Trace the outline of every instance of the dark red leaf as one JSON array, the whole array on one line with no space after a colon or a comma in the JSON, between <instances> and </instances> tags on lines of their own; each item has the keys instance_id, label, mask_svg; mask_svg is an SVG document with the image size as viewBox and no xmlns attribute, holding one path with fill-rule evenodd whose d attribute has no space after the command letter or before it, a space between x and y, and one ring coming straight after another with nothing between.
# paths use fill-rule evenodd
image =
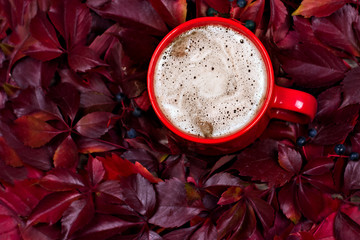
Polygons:
<instances>
[{"instance_id":1,"label":"dark red leaf","mask_svg":"<svg viewBox=\"0 0 360 240\"><path fill-rule=\"evenodd\" d=\"M258 219L259 219L263 227L267 230L273 225L275 216L274 210L272 206L268 203L262 199L256 196L252 196L247 198L254 210Z\"/></svg>"},{"instance_id":2,"label":"dark red leaf","mask_svg":"<svg viewBox=\"0 0 360 240\"><path fill-rule=\"evenodd\" d=\"M300 41L308 43L315 45L323 45L315 36L313 30L310 20L299 16L294 16L293 18L294 24L294 28L298 38L299 38Z\"/></svg>"},{"instance_id":3,"label":"dark red leaf","mask_svg":"<svg viewBox=\"0 0 360 240\"><path fill-rule=\"evenodd\" d=\"M23 165L22 161L14 149L9 146L6 141L3 137L0 137L0 158L6 165L14 167L19 167L23 166Z\"/></svg>"},{"instance_id":4,"label":"dark red leaf","mask_svg":"<svg viewBox=\"0 0 360 240\"><path fill-rule=\"evenodd\" d=\"M78 150L76 145L71 136L70 135L66 137L56 149L53 158L55 167L66 168L71 168L77 166L79 158L78 154Z\"/></svg>"},{"instance_id":5,"label":"dark red leaf","mask_svg":"<svg viewBox=\"0 0 360 240\"><path fill-rule=\"evenodd\" d=\"M110 141L109 143L102 141L98 141L98 140L85 137L83 137L76 141L76 143L78 147L78 152L86 154L91 153L103 152L110 151L121 148L122 147L116 144L112 144Z\"/></svg>"},{"instance_id":6,"label":"dark red leaf","mask_svg":"<svg viewBox=\"0 0 360 240\"><path fill-rule=\"evenodd\" d=\"M359 152L360 152L360 124L357 124L355 127L354 131L353 132L349 137L351 142L352 151Z\"/></svg>"},{"instance_id":7,"label":"dark red leaf","mask_svg":"<svg viewBox=\"0 0 360 240\"><path fill-rule=\"evenodd\" d=\"M42 199L39 203L34 209L29 217L27 224L32 225L42 222L52 224L56 223L60 219L64 212L69 206L72 202L78 199L82 195L77 191L69 191L67 192L56 192L48 195Z\"/></svg>"},{"instance_id":8,"label":"dark red leaf","mask_svg":"<svg viewBox=\"0 0 360 240\"><path fill-rule=\"evenodd\" d=\"M242 198L243 192L242 188L240 187L231 187L226 190L226 191L222 193L221 197L218 202L217 204L221 205L225 205L233 203L238 201Z\"/></svg>"},{"instance_id":9,"label":"dark red leaf","mask_svg":"<svg viewBox=\"0 0 360 240\"><path fill-rule=\"evenodd\" d=\"M39 41L34 38L30 36L26 41L21 47L22 52L28 56L37 59L41 61L48 61L57 58L63 54L63 51L57 48L53 48L45 45ZM18 58L14 58L14 62L20 59L23 56L15 56Z\"/></svg>"},{"instance_id":10,"label":"dark red leaf","mask_svg":"<svg viewBox=\"0 0 360 240\"><path fill-rule=\"evenodd\" d=\"M61 235L59 229L53 226L45 225L41 225L37 226L26 226L25 228L21 229L21 232L22 240L29 240L36 239L47 240L60 239Z\"/></svg>"},{"instance_id":11,"label":"dark red leaf","mask_svg":"<svg viewBox=\"0 0 360 240\"><path fill-rule=\"evenodd\" d=\"M319 87L329 86L335 83L343 78L345 73L348 69L342 60L336 56L326 49L317 45L305 44L298 44L296 48L289 53L288 56L282 59L282 66L285 72L289 74L294 80L296 84L301 86L314 88Z\"/></svg>"},{"instance_id":12,"label":"dark red leaf","mask_svg":"<svg viewBox=\"0 0 360 240\"><path fill-rule=\"evenodd\" d=\"M13 68L12 72L12 76L15 81L19 87L24 89L30 86L35 87L47 87L49 83L55 72L57 65L53 62L45 62L41 61L31 58L24 58L16 63Z\"/></svg>"},{"instance_id":13,"label":"dark red leaf","mask_svg":"<svg viewBox=\"0 0 360 240\"><path fill-rule=\"evenodd\" d=\"M159 0L150 0L150 2L155 10L156 10L164 21L171 27L175 27L179 25L184 22L185 22L186 18L187 10L187 4L186 0L177 0L173 1Z\"/></svg>"},{"instance_id":14,"label":"dark red leaf","mask_svg":"<svg viewBox=\"0 0 360 240\"><path fill-rule=\"evenodd\" d=\"M239 17L241 22L245 22L246 20L250 20L254 21L257 29L259 29L259 27L261 24L263 16L264 16L265 0L255 0L257 1L253 1L249 4L247 6L244 10Z\"/></svg>"},{"instance_id":15,"label":"dark red leaf","mask_svg":"<svg viewBox=\"0 0 360 240\"><path fill-rule=\"evenodd\" d=\"M126 151L122 154L122 157L132 162L138 161L140 163L150 171L153 172L157 171L158 167L158 161L155 156L154 156L148 151L144 149L140 148L136 149L130 149Z\"/></svg>"},{"instance_id":16,"label":"dark red leaf","mask_svg":"<svg viewBox=\"0 0 360 240\"><path fill-rule=\"evenodd\" d=\"M80 0L66 0L64 1L52 1L48 14L51 21L54 25L57 30L58 30L65 40L67 45L68 50L78 45L86 45L86 38L90 30L91 22L91 15L89 10L86 5L80 2Z\"/></svg>"},{"instance_id":17,"label":"dark red leaf","mask_svg":"<svg viewBox=\"0 0 360 240\"><path fill-rule=\"evenodd\" d=\"M345 168L344 177L344 185L345 191L356 190L360 189L360 178L359 174L360 168L360 162L349 161L346 166Z\"/></svg>"},{"instance_id":18,"label":"dark red leaf","mask_svg":"<svg viewBox=\"0 0 360 240\"><path fill-rule=\"evenodd\" d=\"M44 188L53 191L66 191L75 189L82 188L86 185L85 184L82 178L77 174L67 169L59 168L58 169L54 169L51 171L45 176L40 180L40 185Z\"/></svg>"},{"instance_id":19,"label":"dark red leaf","mask_svg":"<svg viewBox=\"0 0 360 240\"><path fill-rule=\"evenodd\" d=\"M0 205L0 223L2 227L0 231L0 239L4 239L20 240L22 239L18 227L18 223L9 209L8 209L2 205Z\"/></svg>"},{"instance_id":20,"label":"dark red leaf","mask_svg":"<svg viewBox=\"0 0 360 240\"><path fill-rule=\"evenodd\" d=\"M336 214L336 216L334 222L334 232L335 238L336 240L355 239L359 239L360 237L360 226L348 216L340 211Z\"/></svg>"},{"instance_id":21,"label":"dark red leaf","mask_svg":"<svg viewBox=\"0 0 360 240\"><path fill-rule=\"evenodd\" d=\"M316 117L321 119L325 119L330 116L338 109L340 105L342 100L342 95L341 97L342 90L340 86L336 86L331 88L330 88L321 93L317 98L318 106L317 114Z\"/></svg>"},{"instance_id":22,"label":"dark red leaf","mask_svg":"<svg viewBox=\"0 0 360 240\"><path fill-rule=\"evenodd\" d=\"M279 160L279 165L283 168L289 172L296 174L300 171L302 164L302 157L300 153L296 150L285 145L281 144L279 144L278 149L279 149L278 156Z\"/></svg>"},{"instance_id":23,"label":"dark red leaf","mask_svg":"<svg viewBox=\"0 0 360 240\"><path fill-rule=\"evenodd\" d=\"M102 136L104 134L109 131L110 128L112 128L115 122L115 121L111 119L116 116L115 115L111 113L107 112L94 112L86 115L79 120L76 125L75 128L81 135L92 138L98 138Z\"/></svg>"},{"instance_id":24,"label":"dark red leaf","mask_svg":"<svg viewBox=\"0 0 360 240\"><path fill-rule=\"evenodd\" d=\"M312 21L312 26L315 36L322 42L334 48L343 50L351 54L356 56L360 56L360 48L358 45L358 41L353 30L353 24L357 21L358 17L358 11L350 5L345 5L345 6L330 16L326 18L314 18Z\"/></svg>"},{"instance_id":25,"label":"dark red leaf","mask_svg":"<svg viewBox=\"0 0 360 240\"><path fill-rule=\"evenodd\" d=\"M123 0L108 1L106 0L91 0L87 1L87 5L93 10L101 16L105 18L109 18L119 22L124 26L128 26L134 28L138 28L146 31L152 34L160 35L164 35L168 30L165 24L161 18L148 1L142 0L135 0L130 2Z\"/></svg>"},{"instance_id":26,"label":"dark red leaf","mask_svg":"<svg viewBox=\"0 0 360 240\"><path fill-rule=\"evenodd\" d=\"M179 228L164 235L163 238L165 240L182 239L189 239L190 235L196 230L198 226L197 225L186 228Z\"/></svg>"},{"instance_id":27,"label":"dark red leaf","mask_svg":"<svg viewBox=\"0 0 360 240\"><path fill-rule=\"evenodd\" d=\"M101 161L98 159L91 156L90 156L88 160L87 169L89 176L89 178L93 186L95 186L100 183L103 179L105 175L105 169Z\"/></svg>"},{"instance_id":28,"label":"dark red leaf","mask_svg":"<svg viewBox=\"0 0 360 240\"><path fill-rule=\"evenodd\" d=\"M115 216L107 215L96 214L90 223L80 232L75 235L73 239L81 240L92 239L107 239L130 228L140 224L135 222L129 222L116 217Z\"/></svg>"},{"instance_id":29,"label":"dark red leaf","mask_svg":"<svg viewBox=\"0 0 360 240\"><path fill-rule=\"evenodd\" d=\"M285 6L281 0L271 0L270 3L271 11L271 15L269 20L269 24L268 28L272 29L271 30L271 32L274 42L276 43L282 40L285 36L289 30L288 13L288 12Z\"/></svg>"},{"instance_id":30,"label":"dark red leaf","mask_svg":"<svg viewBox=\"0 0 360 240\"><path fill-rule=\"evenodd\" d=\"M202 187L206 188L207 191L219 197L222 193L224 191L229 187L232 186L237 187L241 186L241 182L239 178L234 176L229 173L223 172L219 172L221 173L217 173L210 177L206 180Z\"/></svg>"},{"instance_id":31,"label":"dark red leaf","mask_svg":"<svg viewBox=\"0 0 360 240\"><path fill-rule=\"evenodd\" d=\"M83 108L88 109L86 110L90 112L97 111L112 111L116 104L116 103L113 99L113 98L103 93L93 91L90 91L86 92L82 92L80 96L80 107Z\"/></svg>"},{"instance_id":32,"label":"dark red leaf","mask_svg":"<svg viewBox=\"0 0 360 240\"><path fill-rule=\"evenodd\" d=\"M45 13L40 11L39 11L35 17L32 20L30 24L30 32L34 38L41 42L44 45L55 50L61 50L62 52L62 48L60 44L56 35L56 32L53 26L48 19Z\"/></svg>"},{"instance_id":33,"label":"dark red leaf","mask_svg":"<svg viewBox=\"0 0 360 240\"><path fill-rule=\"evenodd\" d=\"M73 201L70 205L65 211L61 220L61 222L64 239L68 239L74 232L82 228L83 227L92 220L95 211L92 198L89 195L88 197L80 199Z\"/></svg>"},{"instance_id":34,"label":"dark red leaf","mask_svg":"<svg viewBox=\"0 0 360 240\"><path fill-rule=\"evenodd\" d=\"M54 101L71 120L74 120L76 114L78 110L80 103L80 95L78 91L72 84L68 83L60 83L50 90L49 94L50 98Z\"/></svg>"},{"instance_id":35,"label":"dark red leaf","mask_svg":"<svg viewBox=\"0 0 360 240\"><path fill-rule=\"evenodd\" d=\"M209 6L213 8L217 11L221 13L228 13L230 8L230 3L229 1L225 1L209 0L205 0L205 1Z\"/></svg>"},{"instance_id":36,"label":"dark red leaf","mask_svg":"<svg viewBox=\"0 0 360 240\"><path fill-rule=\"evenodd\" d=\"M320 240L324 239L335 240L334 235L334 230L333 232L334 225L334 221L336 214L335 212L331 214L319 224L313 235L315 239L320 239Z\"/></svg>"},{"instance_id":37,"label":"dark red leaf","mask_svg":"<svg viewBox=\"0 0 360 240\"><path fill-rule=\"evenodd\" d=\"M164 165L164 169L161 174L161 178L164 179L176 178L184 182L186 181L185 165L186 157L183 155L172 155L167 158L164 162L165 166Z\"/></svg>"},{"instance_id":38,"label":"dark red leaf","mask_svg":"<svg viewBox=\"0 0 360 240\"><path fill-rule=\"evenodd\" d=\"M294 183L290 183L282 187L279 192L278 197L279 204L282 211L288 219L289 219L296 224L300 219L301 217L301 213L296 204L295 199L296 191L296 187Z\"/></svg>"},{"instance_id":39,"label":"dark red leaf","mask_svg":"<svg viewBox=\"0 0 360 240\"><path fill-rule=\"evenodd\" d=\"M134 99L134 100L139 108L144 111L146 111L150 108L151 104L148 94L148 91L144 91L139 97L135 98Z\"/></svg>"},{"instance_id":40,"label":"dark red leaf","mask_svg":"<svg viewBox=\"0 0 360 240\"><path fill-rule=\"evenodd\" d=\"M44 145L57 135L61 133L61 131L54 128L46 122L29 115L23 116L15 120L13 130L19 139L27 146L34 147L32 148L40 147Z\"/></svg>"},{"instance_id":41,"label":"dark red leaf","mask_svg":"<svg viewBox=\"0 0 360 240\"><path fill-rule=\"evenodd\" d=\"M233 207L224 213L218 218L217 223L217 229L218 235L217 239L222 239L225 237L229 237L230 234L234 232L241 227L244 223L245 216L246 212L246 205L243 201L239 201L241 202L236 203Z\"/></svg>"},{"instance_id":42,"label":"dark red leaf","mask_svg":"<svg viewBox=\"0 0 360 240\"><path fill-rule=\"evenodd\" d=\"M353 69L346 73L346 75L342 83L343 87L343 91L344 97L341 107L344 107L349 105L352 104L360 103L360 90L360 67L358 67Z\"/></svg>"},{"instance_id":43,"label":"dark red leaf","mask_svg":"<svg viewBox=\"0 0 360 240\"><path fill-rule=\"evenodd\" d=\"M156 197L154 188L151 183L139 174L135 174L125 178L122 178L119 183L119 187L121 188L121 192L123 196L124 201L131 207L136 211L142 215L149 217L151 216L155 208L156 201Z\"/></svg>"},{"instance_id":44,"label":"dark red leaf","mask_svg":"<svg viewBox=\"0 0 360 240\"><path fill-rule=\"evenodd\" d=\"M156 190L158 194L158 207L154 215L149 219L149 223L164 227L176 227L180 226L189 221L203 210L203 207L196 204L192 205L188 205L188 201L185 189L185 184L179 180L175 179L168 180L164 182L161 182L156 185Z\"/></svg>"},{"instance_id":45,"label":"dark red leaf","mask_svg":"<svg viewBox=\"0 0 360 240\"><path fill-rule=\"evenodd\" d=\"M259 141L247 148L238 155L238 159L231 168L238 170L240 175L252 177L252 180L259 180L263 182L267 182L271 185L284 185L292 177L294 173L288 172L282 168L278 164L278 158L277 154L278 144L276 141L270 140L265 140L263 141ZM271 174L267 173L271 172Z\"/></svg>"},{"instance_id":46,"label":"dark red leaf","mask_svg":"<svg viewBox=\"0 0 360 240\"><path fill-rule=\"evenodd\" d=\"M344 140L353 129L355 124L355 122L358 117L359 105L350 105L339 110L334 113L329 117L322 123L316 123L315 125L318 133L312 141L316 144L326 145L330 145L335 143L339 143Z\"/></svg>"},{"instance_id":47,"label":"dark red leaf","mask_svg":"<svg viewBox=\"0 0 360 240\"><path fill-rule=\"evenodd\" d=\"M120 187L120 181L118 180L108 180L101 183L96 187L97 191L101 193L101 194L105 194L111 197L113 202L124 203L124 197L122 193L122 189ZM96 196L101 197L100 193Z\"/></svg>"},{"instance_id":48,"label":"dark red leaf","mask_svg":"<svg viewBox=\"0 0 360 240\"><path fill-rule=\"evenodd\" d=\"M314 0L303 0L300 5L298 9L295 9L297 10L291 14L296 15L302 15L308 18L313 16L320 17L324 17L328 16L340 8L346 4L344 3L350 2L347 0L324 0L320 1Z\"/></svg>"},{"instance_id":49,"label":"dark red leaf","mask_svg":"<svg viewBox=\"0 0 360 240\"><path fill-rule=\"evenodd\" d=\"M191 235L190 239L193 240L202 240L215 239L217 238L217 234L216 227L209 218Z\"/></svg>"},{"instance_id":50,"label":"dark red leaf","mask_svg":"<svg viewBox=\"0 0 360 240\"><path fill-rule=\"evenodd\" d=\"M68 63L71 68L75 71L80 72L84 72L89 70L95 67L102 66L106 66L106 64L97 56L95 52L92 51L89 47L83 46L75 46L77 47L71 49L68 55Z\"/></svg>"},{"instance_id":51,"label":"dark red leaf","mask_svg":"<svg viewBox=\"0 0 360 240\"><path fill-rule=\"evenodd\" d=\"M297 195L297 202L299 209L305 217L315 222L319 220L320 214L324 207L324 202L322 194L323 193L318 190L305 184L300 183L298 188Z\"/></svg>"}]
</instances>

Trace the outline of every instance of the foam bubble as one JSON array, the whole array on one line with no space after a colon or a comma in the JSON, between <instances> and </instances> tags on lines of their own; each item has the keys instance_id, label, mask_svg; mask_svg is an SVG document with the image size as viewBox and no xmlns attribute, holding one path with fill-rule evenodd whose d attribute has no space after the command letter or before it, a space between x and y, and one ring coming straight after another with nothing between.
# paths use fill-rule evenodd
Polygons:
<instances>
[{"instance_id":1,"label":"foam bubble","mask_svg":"<svg viewBox=\"0 0 360 240\"><path fill-rule=\"evenodd\" d=\"M238 131L252 120L261 106L266 93L267 83L266 69L260 53L249 39L231 29L220 26L213 25L204 27L195 28L184 33L175 39L163 52L157 64L154 79L155 94L161 109L173 125L184 132L203 137L221 137Z\"/></svg>"}]
</instances>

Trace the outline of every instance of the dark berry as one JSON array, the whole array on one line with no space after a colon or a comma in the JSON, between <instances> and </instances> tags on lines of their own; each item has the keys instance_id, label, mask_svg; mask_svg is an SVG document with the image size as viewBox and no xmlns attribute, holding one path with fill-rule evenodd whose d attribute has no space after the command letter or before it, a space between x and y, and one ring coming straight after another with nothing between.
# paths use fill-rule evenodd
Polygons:
<instances>
[{"instance_id":1,"label":"dark berry","mask_svg":"<svg viewBox=\"0 0 360 240\"><path fill-rule=\"evenodd\" d=\"M128 138L133 138L137 137L137 133L135 129L132 128L128 130L127 133Z\"/></svg>"},{"instance_id":2,"label":"dark berry","mask_svg":"<svg viewBox=\"0 0 360 240\"><path fill-rule=\"evenodd\" d=\"M214 9L212 8L208 8L206 12L206 15L209 16L213 16L217 14L218 12Z\"/></svg>"},{"instance_id":3,"label":"dark berry","mask_svg":"<svg viewBox=\"0 0 360 240\"><path fill-rule=\"evenodd\" d=\"M345 153L345 146L342 144L337 144L334 148L335 153L339 155L341 155Z\"/></svg>"},{"instance_id":4,"label":"dark berry","mask_svg":"<svg viewBox=\"0 0 360 240\"><path fill-rule=\"evenodd\" d=\"M313 128L311 129L309 129L308 133L309 137L315 137L317 134L317 130Z\"/></svg>"},{"instance_id":5,"label":"dark berry","mask_svg":"<svg viewBox=\"0 0 360 240\"><path fill-rule=\"evenodd\" d=\"M247 5L247 1L245 0L238 0L237 2L238 6L242 8L246 6Z\"/></svg>"},{"instance_id":6,"label":"dark berry","mask_svg":"<svg viewBox=\"0 0 360 240\"><path fill-rule=\"evenodd\" d=\"M251 20L246 20L245 23L245 27L252 31L255 30L255 26L256 26L255 22Z\"/></svg>"},{"instance_id":7,"label":"dark berry","mask_svg":"<svg viewBox=\"0 0 360 240\"><path fill-rule=\"evenodd\" d=\"M303 136L299 136L301 137L298 137L296 141L296 145L301 147L305 145L306 141L306 138Z\"/></svg>"},{"instance_id":8,"label":"dark berry","mask_svg":"<svg viewBox=\"0 0 360 240\"><path fill-rule=\"evenodd\" d=\"M117 93L115 96L115 100L118 102L121 102L125 100L126 98L125 94L121 93Z\"/></svg>"},{"instance_id":9,"label":"dark berry","mask_svg":"<svg viewBox=\"0 0 360 240\"><path fill-rule=\"evenodd\" d=\"M233 0L228 0L229 2L233 2Z\"/></svg>"},{"instance_id":10,"label":"dark berry","mask_svg":"<svg viewBox=\"0 0 360 240\"><path fill-rule=\"evenodd\" d=\"M135 107L132 113L134 115L132 116L139 117L142 115L142 111L139 107Z\"/></svg>"},{"instance_id":11,"label":"dark berry","mask_svg":"<svg viewBox=\"0 0 360 240\"><path fill-rule=\"evenodd\" d=\"M353 161L357 161L359 158L360 157L358 152L352 152L351 154L350 152L349 159L349 160Z\"/></svg>"}]
</instances>

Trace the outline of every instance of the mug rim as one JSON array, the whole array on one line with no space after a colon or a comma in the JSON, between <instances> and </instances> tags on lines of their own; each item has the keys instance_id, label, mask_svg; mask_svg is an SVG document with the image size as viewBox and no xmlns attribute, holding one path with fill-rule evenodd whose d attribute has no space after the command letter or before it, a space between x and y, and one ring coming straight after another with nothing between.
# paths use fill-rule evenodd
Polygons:
<instances>
[{"instance_id":1,"label":"mug rim","mask_svg":"<svg viewBox=\"0 0 360 240\"><path fill-rule=\"evenodd\" d=\"M274 86L274 73L270 57L261 41L255 36L256 35L235 19L230 19L219 17L202 17L190 20L178 26L170 31L161 41L156 48L150 61L147 76L147 85L150 101L157 116L168 129L177 135L189 141L204 144L217 144L231 141L241 136L252 128L262 119L269 108ZM182 33L196 27L206 26L204 25L221 25L230 28L243 34L253 42L261 54L266 68L267 76L267 88L265 98L261 107L254 118L246 125L234 133L219 137L213 138L206 138L193 135L180 130L170 122L160 108L155 95L154 87L154 75L157 62L164 49L178 36Z\"/></svg>"}]
</instances>

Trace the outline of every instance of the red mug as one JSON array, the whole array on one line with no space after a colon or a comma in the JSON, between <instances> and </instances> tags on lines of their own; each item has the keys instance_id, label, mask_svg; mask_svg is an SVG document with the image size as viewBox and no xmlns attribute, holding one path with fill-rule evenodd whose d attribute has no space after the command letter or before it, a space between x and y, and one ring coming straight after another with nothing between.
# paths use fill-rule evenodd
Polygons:
<instances>
[{"instance_id":1,"label":"red mug","mask_svg":"<svg viewBox=\"0 0 360 240\"><path fill-rule=\"evenodd\" d=\"M237 151L247 146L256 140L266 128L269 122L272 118L299 123L307 123L313 120L316 113L317 105L316 99L310 94L303 92L274 85L274 74L272 64L269 56L265 48L259 39L249 30L236 20L217 17L204 17L191 20L180 25L167 34L157 47L151 59L148 71L147 80L149 97L153 108L158 117L161 121L169 130L173 132L175 137L179 139L181 143L191 150L201 154L212 155L225 154ZM201 137L190 134L183 131L174 126L167 118L159 106L154 89L154 76L158 60L165 48L179 35L193 28L201 27L207 25L218 25L233 29L244 35L252 41L261 54L266 68L267 78L267 90L264 102L253 119L244 127L232 134L220 137L212 138Z\"/></svg>"}]
</instances>

